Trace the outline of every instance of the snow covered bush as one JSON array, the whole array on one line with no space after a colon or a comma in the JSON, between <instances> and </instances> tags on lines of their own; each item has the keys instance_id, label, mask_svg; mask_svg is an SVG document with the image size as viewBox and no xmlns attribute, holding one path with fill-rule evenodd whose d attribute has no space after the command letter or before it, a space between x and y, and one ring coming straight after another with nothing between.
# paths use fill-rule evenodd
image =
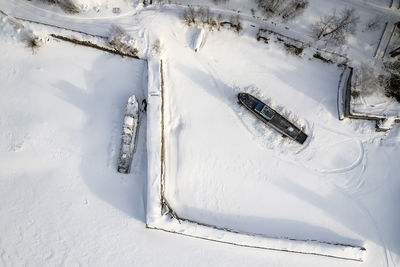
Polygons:
<instances>
[{"instance_id":1,"label":"snow covered bush","mask_svg":"<svg viewBox=\"0 0 400 267\"><path fill-rule=\"evenodd\" d=\"M325 57L320 54L322 53L316 52L313 55L313 57L322 61L326 63L330 63L330 64L334 63L331 59L327 58L325 58Z\"/></svg>"},{"instance_id":2,"label":"snow covered bush","mask_svg":"<svg viewBox=\"0 0 400 267\"><path fill-rule=\"evenodd\" d=\"M223 21L223 17L222 14L218 14L216 18L216 27L218 31L220 30L222 21Z\"/></svg>"},{"instance_id":3,"label":"snow covered bush","mask_svg":"<svg viewBox=\"0 0 400 267\"><path fill-rule=\"evenodd\" d=\"M56 0L41 0L39 1L47 4L56 4ZM29 1L31 0L27 0Z\"/></svg>"},{"instance_id":4,"label":"snow covered bush","mask_svg":"<svg viewBox=\"0 0 400 267\"><path fill-rule=\"evenodd\" d=\"M368 96L374 94L375 90L380 90L382 87L380 80L378 77L383 77L383 71L381 66L369 65L370 66L364 65L355 70L355 77L356 77L352 91L359 91L362 96Z\"/></svg>"},{"instance_id":5,"label":"snow covered bush","mask_svg":"<svg viewBox=\"0 0 400 267\"><path fill-rule=\"evenodd\" d=\"M279 14L285 22L286 21L290 20L299 15L303 12L305 8L307 8L309 4L308 0L291 0L291 1L287 3L287 5L283 7L283 8L279 13Z\"/></svg>"},{"instance_id":6,"label":"snow covered bush","mask_svg":"<svg viewBox=\"0 0 400 267\"><path fill-rule=\"evenodd\" d=\"M198 17L200 22L204 25L211 25L215 24L214 14L212 13L208 7L202 8L204 7L200 7L197 11L197 17Z\"/></svg>"},{"instance_id":7,"label":"snow covered bush","mask_svg":"<svg viewBox=\"0 0 400 267\"><path fill-rule=\"evenodd\" d=\"M256 0L256 2L259 8L267 14L272 15L280 8L282 7L285 2L287 2L287 0Z\"/></svg>"},{"instance_id":8,"label":"snow covered bush","mask_svg":"<svg viewBox=\"0 0 400 267\"><path fill-rule=\"evenodd\" d=\"M27 47L31 49L33 54L34 53L35 53L42 44L42 43L41 39L37 36L33 35L35 34L30 34L26 33L23 38L26 43Z\"/></svg>"},{"instance_id":9,"label":"snow covered bush","mask_svg":"<svg viewBox=\"0 0 400 267\"><path fill-rule=\"evenodd\" d=\"M285 22L299 15L303 12L305 8L307 8L309 4L309 0L256 0L256 3L261 10L268 16L280 16Z\"/></svg>"},{"instance_id":10,"label":"snow covered bush","mask_svg":"<svg viewBox=\"0 0 400 267\"><path fill-rule=\"evenodd\" d=\"M385 89L385 95L389 97L393 97L394 98L400 103L400 59L395 60L397 61L383 63L386 71L387 71L387 75L382 75L379 77L381 83Z\"/></svg>"},{"instance_id":11,"label":"snow covered bush","mask_svg":"<svg viewBox=\"0 0 400 267\"><path fill-rule=\"evenodd\" d=\"M64 12L72 14L75 14L80 12L80 9L76 3L72 0L59 0L57 4L59 5Z\"/></svg>"},{"instance_id":12,"label":"snow covered bush","mask_svg":"<svg viewBox=\"0 0 400 267\"><path fill-rule=\"evenodd\" d=\"M161 40L157 40L153 43L152 48L154 53L158 55L161 55L164 49L164 47L160 41Z\"/></svg>"},{"instance_id":13,"label":"snow covered bush","mask_svg":"<svg viewBox=\"0 0 400 267\"><path fill-rule=\"evenodd\" d=\"M137 48L135 48L135 43L133 39L125 30L118 26L114 25L112 25L110 31L110 35L107 42L107 45L113 49L128 55L132 56L136 56L138 52Z\"/></svg>"},{"instance_id":14,"label":"snow covered bush","mask_svg":"<svg viewBox=\"0 0 400 267\"><path fill-rule=\"evenodd\" d=\"M215 29L220 30L222 26L227 28L232 29L238 33L240 33L243 29L241 21L239 15L233 16L230 17L229 21L224 21L221 14L216 15L207 7L199 7L197 10L191 6L183 11L182 16L184 23L188 26L198 26L207 27L211 30Z\"/></svg>"},{"instance_id":15,"label":"snow covered bush","mask_svg":"<svg viewBox=\"0 0 400 267\"><path fill-rule=\"evenodd\" d=\"M211 10L207 7L199 7L196 11L193 7L189 6L188 8L183 11L182 16L184 21L187 26L194 26L198 25L211 27L210 28L210 30L217 28L217 20L213 17L215 17L214 13L210 11Z\"/></svg>"},{"instance_id":16,"label":"snow covered bush","mask_svg":"<svg viewBox=\"0 0 400 267\"><path fill-rule=\"evenodd\" d=\"M63 11L67 13L74 14L78 13L81 11L78 5L72 0L38 0L41 2L52 5L58 5Z\"/></svg>"},{"instance_id":17,"label":"snow covered bush","mask_svg":"<svg viewBox=\"0 0 400 267\"><path fill-rule=\"evenodd\" d=\"M218 5L219 4L224 4L230 1L228 0L213 0L214 3Z\"/></svg>"},{"instance_id":18,"label":"snow covered bush","mask_svg":"<svg viewBox=\"0 0 400 267\"><path fill-rule=\"evenodd\" d=\"M375 16L368 21L365 26L364 31L374 31L378 29L382 23L382 18L379 16Z\"/></svg>"},{"instance_id":19,"label":"snow covered bush","mask_svg":"<svg viewBox=\"0 0 400 267\"><path fill-rule=\"evenodd\" d=\"M389 97L395 98L400 103L400 59L396 59L398 60L388 61L383 63L383 65L371 66L365 66L361 67L356 70L356 79L353 91L357 91L361 93L362 96L366 96L374 94L377 90L384 91L385 95Z\"/></svg>"},{"instance_id":20,"label":"snow covered bush","mask_svg":"<svg viewBox=\"0 0 400 267\"><path fill-rule=\"evenodd\" d=\"M286 52L292 55L299 56L299 58L302 54L304 49L304 47L299 47L295 45L288 43L285 42L284 45L284 49L285 47Z\"/></svg>"},{"instance_id":21,"label":"snow covered bush","mask_svg":"<svg viewBox=\"0 0 400 267\"><path fill-rule=\"evenodd\" d=\"M238 33L243 30L243 28L240 20L240 16L238 15L234 16L231 16L230 19L230 27L232 28Z\"/></svg>"},{"instance_id":22,"label":"snow covered bush","mask_svg":"<svg viewBox=\"0 0 400 267\"><path fill-rule=\"evenodd\" d=\"M336 46L340 45L344 43L348 34L352 34L355 32L359 17L356 16L354 8L344 8L338 15L334 9L332 14L324 16L313 24L312 29L313 35L316 40L324 40L326 44L331 44Z\"/></svg>"},{"instance_id":23,"label":"snow covered bush","mask_svg":"<svg viewBox=\"0 0 400 267\"><path fill-rule=\"evenodd\" d=\"M188 8L183 11L182 16L184 21L187 26L195 25L196 23L196 13L195 9L191 6L188 7Z\"/></svg>"}]
</instances>

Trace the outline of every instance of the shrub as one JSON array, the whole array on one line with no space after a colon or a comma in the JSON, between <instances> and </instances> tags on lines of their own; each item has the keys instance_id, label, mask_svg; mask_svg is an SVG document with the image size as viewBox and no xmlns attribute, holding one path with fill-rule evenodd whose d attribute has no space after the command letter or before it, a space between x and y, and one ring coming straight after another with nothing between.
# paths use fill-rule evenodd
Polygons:
<instances>
[{"instance_id":1,"label":"shrub","mask_svg":"<svg viewBox=\"0 0 400 267\"><path fill-rule=\"evenodd\" d=\"M207 6L206 8L200 7L197 11L197 16L202 24L205 25L209 24L208 25L212 24L213 19L214 15Z\"/></svg>"},{"instance_id":2,"label":"shrub","mask_svg":"<svg viewBox=\"0 0 400 267\"><path fill-rule=\"evenodd\" d=\"M398 61L384 63L384 67L387 72L387 74L386 75L382 75L379 77L381 83L385 89L385 95L389 97L393 97L394 98L400 103L400 59L396 60Z\"/></svg>"},{"instance_id":3,"label":"shrub","mask_svg":"<svg viewBox=\"0 0 400 267\"><path fill-rule=\"evenodd\" d=\"M292 44L286 43L285 41L284 46L286 51L290 54L298 56L302 56L301 55L304 49L303 47L298 47Z\"/></svg>"},{"instance_id":4,"label":"shrub","mask_svg":"<svg viewBox=\"0 0 400 267\"><path fill-rule=\"evenodd\" d=\"M77 6L73 0L38 0L41 2L51 5L58 5L64 12L72 14L75 14L80 12L80 8Z\"/></svg>"},{"instance_id":5,"label":"shrub","mask_svg":"<svg viewBox=\"0 0 400 267\"><path fill-rule=\"evenodd\" d=\"M324 57L318 52L317 52L313 54L313 57L322 61L326 63L333 63L333 61Z\"/></svg>"},{"instance_id":6,"label":"shrub","mask_svg":"<svg viewBox=\"0 0 400 267\"><path fill-rule=\"evenodd\" d=\"M213 0L214 3L218 5L219 4L224 4L230 1L228 0Z\"/></svg>"},{"instance_id":7,"label":"shrub","mask_svg":"<svg viewBox=\"0 0 400 267\"><path fill-rule=\"evenodd\" d=\"M223 22L223 18L222 14L218 14L216 20L216 26L218 31L219 31L221 27L221 23Z\"/></svg>"},{"instance_id":8,"label":"shrub","mask_svg":"<svg viewBox=\"0 0 400 267\"><path fill-rule=\"evenodd\" d=\"M113 49L128 55L132 56L136 56L138 52L137 48L134 47L134 41L132 37L128 34L127 34L125 30L118 26L114 25L112 25L110 31L110 35L107 42L107 45Z\"/></svg>"},{"instance_id":9,"label":"shrub","mask_svg":"<svg viewBox=\"0 0 400 267\"><path fill-rule=\"evenodd\" d=\"M288 0L256 0L256 2L259 8L267 14L271 15L275 14L276 11L283 6L283 4Z\"/></svg>"},{"instance_id":10,"label":"shrub","mask_svg":"<svg viewBox=\"0 0 400 267\"><path fill-rule=\"evenodd\" d=\"M80 8L72 1L74 0L62 0L64 1L59 1L58 4L63 11L67 13L74 14L78 13L80 12Z\"/></svg>"},{"instance_id":11,"label":"shrub","mask_svg":"<svg viewBox=\"0 0 400 267\"><path fill-rule=\"evenodd\" d=\"M234 16L231 16L230 19L230 26L235 29L236 32L239 33L243 30L243 28L240 20L240 16L238 15Z\"/></svg>"},{"instance_id":12,"label":"shrub","mask_svg":"<svg viewBox=\"0 0 400 267\"><path fill-rule=\"evenodd\" d=\"M40 0L38 1L48 4L52 5L50 4L56 4L57 2L57 0Z\"/></svg>"},{"instance_id":13,"label":"shrub","mask_svg":"<svg viewBox=\"0 0 400 267\"><path fill-rule=\"evenodd\" d=\"M161 43L160 40L157 40L153 43L152 48L155 54L156 53L157 55L161 55L164 49L164 47Z\"/></svg>"},{"instance_id":14,"label":"shrub","mask_svg":"<svg viewBox=\"0 0 400 267\"><path fill-rule=\"evenodd\" d=\"M230 17L229 21L223 21L223 16L219 13L215 18L215 14L207 7L205 8L201 7L196 10L191 6L183 11L182 16L184 23L188 26L197 26L200 24L203 26L208 26L211 30L215 29L220 30L222 26L228 26L228 28L233 29L238 33L242 31L243 27L239 15L233 16Z\"/></svg>"},{"instance_id":15,"label":"shrub","mask_svg":"<svg viewBox=\"0 0 400 267\"><path fill-rule=\"evenodd\" d=\"M188 8L183 11L182 16L184 21L187 26L195 25L196 23L196 13L195 9L191 6L188 7Z\"/></svg>"},{"instance_id":16,"label":"shrub","mask_svg":"<svg viewBox=\"0 0 400 267\"><path fill-rule=\"evenodd\" d=\"M37 36L34 35L30 33L26 33L28 34L25 34L24 39L25 42L27 47L31 49L33 54L41 47L42 43L41 39Z\"/></svg>"},{"instance_id":17,"label":"shrub","mask_svg":"<svg viewBox=\"0 0 400 267\"><path fill-rule=\"evenodd\" d=\"M382 22L381 20L382 20L379 16L375 16L368 21L365 26L364 31L374 31L378 29Z\"/></svg>"},{"instance_id":18,"label":"shrub","mask_svg":"<svg viewBox=\"0 0 400 267\"><path fill-rule=\"evenodd\" d=\"M395 98L400 104L400 75L398 74L391 74L389 77L385 90L385 92L386 96Z\"/></svg>"},{"instance_id":19,"label":"shrub","mask_svg":"<svg viewBox=\"0 0 400 267\"><path fill-rule=\"evenodd\" d=\"M305 8L307 8L309 4L308 0L291 0L287 5L283 7L283 8L279 13L279 14L285 22L299 15L303 12Z\"/></svg>"},{"instance_id":20,"label":"shrub","mask_svg":"<svg viewBox=\"0 0 400 267\"><path fill-rule=\"evenodd\" d=\"M287 21L299 15L307 8L309 4L309 0L255 0L257 5L263 12L269 16L279 16L284 20L282 21ZM254 15L256 11L252 11L252 15Z\"/></svg>"},{"instance_id":21,"label":"shrub","mask_svg":"<svg viewBox=\"0 0 400 267\"><path fill-rule=\"evenodd\" d=\"M351 96L354 98L356 98L360 97L361 93L360 91L354 90L351 92Z\"/></svg>"}]
</instances>

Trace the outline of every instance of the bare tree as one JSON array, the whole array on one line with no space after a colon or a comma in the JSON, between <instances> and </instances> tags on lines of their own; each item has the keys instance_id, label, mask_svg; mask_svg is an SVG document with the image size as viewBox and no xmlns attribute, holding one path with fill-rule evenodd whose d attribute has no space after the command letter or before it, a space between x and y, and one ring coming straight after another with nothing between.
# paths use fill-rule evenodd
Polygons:
<instances>
[{"instance_id":1,"label":"bare tree","mask_svg":"<svg viewBox=\"0 0 400 267\"><path fill-rule=\"evenodd\" d=\"M55 0L38 0L41 2L52 5L52 4L56 4L58 2Z\"/></svg>"},{"instance_id":2,"label":"bare tree","mask_svg":"<svg viewBox=\"0 0 400 267\"><path fill-rule=\"evenodd\" d=\"M75 14L80 12L80 8L77 6L73 0L38 0L41 2L51 5L58 5L64 12L68 13Z\"/></svg>"},{"instance_id":3,"label":"bare tree","mask_svg":"<svg viewBox=\"0 0 400 267\"><path fill-rule=\"evenodd\" d=\"M377 15L378 16L373 17L367 22L365 26L364 31L374 31L378 29L382 23L382 19L381 17Z\"/></svg>"},{"instance_id":4,"label":"bare tree","mask_svg":"<svg viewBox=\"0 0 400 267\"><path fill-rule=\"evenodd\" d=\"M183 11L182 16L185 22L188 26L191 26L193 23L195 26L196 22L196 13L195 9L191 6L188 7L188 8Z\"/></svg>"},{"instance_id":5,"label":"bare tree","mask_svg":"<svg viewBox=\"0 0 400 267\"><path fill-rule=\"evenodd\" d=\"M299 15L303 12L305 8L307 8L309 4L309 0L255 0L258 6L263 12L269 16L280 16L285 22ZM255 12L252 11L253 16Z\"/></svg>"},{"instance_id":6,"label":"bare tree","mask_svg":"<svg viewBox=\"0 0 400 267\"><path fill-rule=\"evenodd\" d=\"M197 10L197 17L202 24L206 24L207 20L206 22L206 9L208 8L199 7Z\"/></svg>"},{"instance_id":7,"label":"bare tree","mask_svg":"<svg viewBox=\"0 0 400 267\"><path fill-rule=\"evenodd\" d=\"M137 48L135 47L135 43L133 39L124 29L119 26L115 25L111 25L111 26L107 43L107 45L111 48L115 50L132 56L136 56L138 52Z\"/></svg>"},{"instance_id":8,"label":"bare tree","mask_svg":"<svg viewBox=\"0 0 400 267\"><path fill-rule=\"evenodd\" d=\"M308 7L309 3L309 1L307 0L291 0L291 1L286 4L288 5L285 5L279 13L279 14L285 22L301 14L304 10L304 9Z\"/></svg>"},{"instance_id":9,"label":"bare tree","mask_svg":"<svg viewBox=\"0 0 400 267\"><path fill-rule=\"evenodd\" d=\"M32 33L30 33L26 32L23 38L26 43L26 46L32 50L32 54L35 54L40 47L43 43L41 39L37 36L36 36Z\"/></svg>"},{"instance_id":10,"label":"bare tree","mask_svg":"<svg viewBox=\"0 0 400 267\"><path fill-rule=\"evenodd\" d=\"M222 14L218 14L216 20L216 25L218 32L221 28L221 24L223 20L223 18Z\"/></svg>"},{"instance_id":11,"label":"bare tree","mask_svg":"<svg viewBox=\"0 0 400 267\"><path fill-rule=\"evenodd\" d=\"M334 14L323 16L325 17L320 18L320 20L314 23L312 27L313 34L316 39L321 39L323 34L328 31L332 28L335 22L336 18L336 12L332 13Z\"/></svg>"},{"instance_id":12,"label":"bare tree","mask_svg":"<svg viewBox=\"0 0 400 267\"><path fill-rule=\"evenodd\" d=\"M382 85L385 89L385 94L386 96L395 98L399 103L400 101L400 59L397 59L396 61L384 63L384 67L387 72L385 75L381 75L380 74L379 79Z\"/></svg>"},{"instance_id":13,"label":"bare tree","mask_svg":"<svg viewBox=\"0 0 400 267\"><path fill-rule=\"evenodd\" d=\"M226 27L235 31L239 33L243 30L243 26L239 15L231 16L228 21L223 21L223 17L221 13L217 15L210 11L209 7L200 7L196 9L190 6L183 11L182 15L184 22L187 26L197 26L208 27L210 31L216 29L219 31L222 27Z\"/></svg>"},{"instance_id":14,"label":"bare tree","mask_svg":"<svg viewBox=\"0 0 400 267\"><path fill-rule=\"evenodd\" d=\"M280 9L287 0L256 0L256 2L259 8L263 10L266 14L272 15L275 14L278 9Z\"/></svg>"},{"instance_id":15,"label":"bare tree","mask_svg":"<svg viewBox=\"0 0 400 267\"><path fill-rule=\"evenodd\" d=\"M239 32L243 29L242 24L240 20L240 16L238 15L234 16L231 16L230 19L230 26L235 29L237 33L241 33Z\"/></svg>"},{"instance_id":16,"label":"bare tree","mask_svg":"<svg viewBox=\"0 0 400 267\"><path fill-rule=\"evenodd\" d=\"M214 14L210 11L209 7L200 7L197 11L197 16L202 24L205 25L211 25L214 19L213 20Z\"/></svg>"},{"instance_id":17,"label":"bare tree","mask_svg":"<svg viewBox=\"0 0 400 267\"><path fill-rule=\"evenodd\" d=\"M79 7L76 5L74 1L70 0L62 0L64 1L59 1L59 5L64 12L72 14L76 14L80 12L81 11Z\"/></svg>"},{"instance_id":18,"label":"bare tree","mask_svg":"<svg viewBox=\"0 0 400 267\"><path fill-rule=\"evenodd\" d=\"M159 39L158 39L153 43L152 48L154 53L160 55L161 55L164 49L164 47L162 43L161 43Z\"/></svg>"},{"instance_id":19,"label":"bare tree","mask_svg":"<svg viewBox=\"0 0 400 267\"><path fill-rule=\"evenodd\" d=\"M335 11L330 15L325 16L318 21L313 24L313 33L314 37L318 40L323 39L328 43L336 45L342 44L345 40L347 35L354 33L359 19L355 14L355 8L344 8L338 16Z\"/></svg>"},{"instance_id":20,"label":"bare tree","mask_svg":"<svg viewBox=\"0 0 400 267\"><path fill-rule=\"evenodd\" d=\"M229 0L213 0L214 3L218 5L219 4L223 4L229 2Z\"/></svg>"},{"instance_id":21,"label":"bare tree","mask_svg":"<svg viewBox=\"0 0 400 267\"><path fill-rule=\"evenodd\" d=\"M381 77L383 75L383 71L381 66L369 65L363 65L361 66L355 70L355 77L356 77L354 85L353 90L354 91L360 92L361 95L366 96L373 94L376 90L377 88L381 88L381 81L376 77Z\"/></svg>"}]
</instances>

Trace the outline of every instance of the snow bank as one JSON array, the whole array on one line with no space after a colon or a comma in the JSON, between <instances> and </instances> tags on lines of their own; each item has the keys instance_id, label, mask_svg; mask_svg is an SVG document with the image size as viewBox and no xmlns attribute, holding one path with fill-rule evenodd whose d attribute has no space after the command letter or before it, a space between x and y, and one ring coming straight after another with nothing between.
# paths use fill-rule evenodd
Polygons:
<instances>
[{"instance_id":1,"label":"snow bank","mask_svg":"<svg viewBox=\"0 0 400 267\"><path fill-rule=\"evenodd\" d=\"M225 229L216 229L206 225L202 225L185 221L178 221L169 217L171 216L165 215L147 225L149 228L165 230L174 233L202 239L230 244L247 247L251 247L261 249L272 250L304 254L325 256L334 258L358 261L363 261L365 250L364 248L342 244L335 244L323 243L312 240L292 240L286 239L270 238L263 236L230 232Z\"/></svg>"},{"instance_id":2,"label":"snow bank","mask_svg":"<svg viewBox=\"0 0 400 267\"><path fill-rule=\"evenodd\" d=\"M149 58L147 62L148 76L148 93L147 97L148 101L147 116L147 143L148 157L147 161L148 163L147 200L146 221L147 227L152 227L154 221L156 221L161 215L161 146L161 90L160 63L159 58Z\"/></svg>"}]
</instances>

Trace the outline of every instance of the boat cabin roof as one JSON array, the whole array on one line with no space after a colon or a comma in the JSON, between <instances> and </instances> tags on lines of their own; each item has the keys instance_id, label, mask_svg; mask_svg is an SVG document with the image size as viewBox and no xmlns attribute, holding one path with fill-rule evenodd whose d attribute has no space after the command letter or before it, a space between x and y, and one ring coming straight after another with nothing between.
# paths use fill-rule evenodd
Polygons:
<instances>
[{"instance_id":1,"label":"boat cabin roof","mask_svg":"<svg viewBox=\"0 0 400 267\"><path fill-rule=\"evenodd\" d=\"M270 120L276 112L274 111L266 105L260 102L259 102L254 106L254 110L264 117Z\"/></svg>"}]
</instances>

